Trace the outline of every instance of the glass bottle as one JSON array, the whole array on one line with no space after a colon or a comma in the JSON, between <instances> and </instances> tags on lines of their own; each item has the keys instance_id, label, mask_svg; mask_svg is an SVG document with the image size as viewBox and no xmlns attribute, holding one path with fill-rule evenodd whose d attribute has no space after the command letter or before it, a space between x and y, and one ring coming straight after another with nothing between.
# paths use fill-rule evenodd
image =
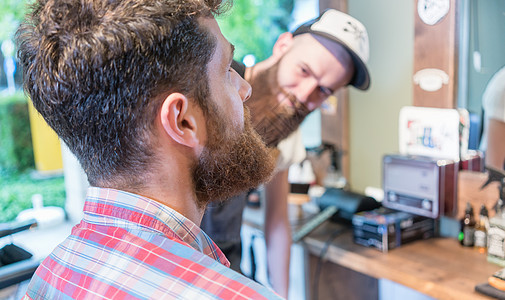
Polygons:
<instances>
[{"instance_id":1,"label":"glass bottle","mask_svg":"<svg viewBox=\"0 0 505 300\"><path fill-rule=\"evenodd\" d=\"M483 206L482 204L479 214L479 220L476 225L475 227L474 238L474 246L479 252L480 253L486 253L487 249L487 231L489 227L488 211L484 204Z\"/></svg>"},{"instance_id":2,"label":"glass bottle","mask_svg":"<svg viewBox=\"0 0 505 300\"><path fill-rule=\"evenodd\" d=\"M471 204L467 203L465 211L465 216L461 219L460 224L460 232L458 238L462 246L473 247L474 245L474 237L475 225L476 223L474 217L473 208Z\"/></svg>"}]
</instances>

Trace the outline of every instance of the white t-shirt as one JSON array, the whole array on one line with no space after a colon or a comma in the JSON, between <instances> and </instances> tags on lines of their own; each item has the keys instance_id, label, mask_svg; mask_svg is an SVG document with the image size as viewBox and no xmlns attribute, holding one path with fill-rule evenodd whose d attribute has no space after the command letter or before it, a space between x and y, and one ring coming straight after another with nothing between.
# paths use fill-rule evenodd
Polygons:
<instances>
[{"instance_id":1,"label":"white t-shirt","mask_svg":"<svg viewBox=\"0 0 505 300\"><path fill-rule=\"evenodd\" d=\"M300 128L292 133L285 139L280 142L277 146L280 152L277 162L276 170L279 171L287 170L293 164L300 163L306 158L306 154L305 147L303 143L302 136Z\"/></svg>"},{"instance_id":2,"label":"white t-shirt","mask_svg":"<svg viewBox=\"0 0 505 300\"><path fill-rule=\"evenodd\" d=\"M484 125L483 136L481 141L481 145L480 149L484 151L486 150L488 125L490 119L494 119L505 123L505 67L502 67L499 71L494 74L487 85L482 98L482 103L484 111Z\"/></svg>"}]
</instances>

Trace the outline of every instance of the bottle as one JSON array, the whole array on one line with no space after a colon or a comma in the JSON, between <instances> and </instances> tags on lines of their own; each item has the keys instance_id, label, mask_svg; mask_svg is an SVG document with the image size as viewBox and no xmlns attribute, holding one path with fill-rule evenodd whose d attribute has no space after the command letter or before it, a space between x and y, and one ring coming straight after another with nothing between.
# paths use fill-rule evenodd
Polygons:
<instances>
[{"instance_id":1,"label":"bottle","mask_svg":"<svg viewBox=\"0 0 505 300\"><path fill-rule=\"evenodd\" d=\"M487 261L496 264L505 268L505 202L504 203L505 195L505 172L486 167L489 173L488 180L484 186L491 182L496 181L500 182L499 191L499 196L495 208L496 213L494 217L489 219L489 228L487 232Z\"/></svg>"},{"instance_id":2,"label":"bottle","mask_svg":"<svg viewBox=\"0 0 505 300\"><path fill-rule=\"evenodd\" d=\"M474 246L478 251L480 253L486 253L487 249L487 233L489 226L488 215L488 211L484 204L483 206L482 204L479 214L479 220L476 225L475 227L474 238Z\"/></svg>"},{"instance_id":3,"label":"bottle","mask_svg":"<svg viewBox=\"0 0 505 300\"><path fill-rule=\"evenodd\" d=\"M467 203L465 211L465 216L461 219L460 224L460 232L458 238L461 244L461 245L465 246L470 247L474 246L474 232L476 223L474 217L473 208L471 204Z\"/></svg>"}]
</instances>

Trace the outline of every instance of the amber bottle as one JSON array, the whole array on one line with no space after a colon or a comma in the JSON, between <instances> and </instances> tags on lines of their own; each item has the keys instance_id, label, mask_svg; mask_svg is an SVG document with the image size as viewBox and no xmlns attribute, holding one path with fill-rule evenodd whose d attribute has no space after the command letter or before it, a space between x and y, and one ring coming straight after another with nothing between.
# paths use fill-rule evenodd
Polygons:
<instances>
[{"instance_id":1,"label":"amber bottle","mask_svg":"<svg viewBox=\"0 0 505 300\"><path fill-rule=\"evenodd\" d=\"M460 224L460 232L458 238L462 246L473 247L474 245L474 235L476 222L475 221L473 209L472 205L469 203L467 203L465 211L465 216L461 219Z\"/></svg>"}]
</instances>

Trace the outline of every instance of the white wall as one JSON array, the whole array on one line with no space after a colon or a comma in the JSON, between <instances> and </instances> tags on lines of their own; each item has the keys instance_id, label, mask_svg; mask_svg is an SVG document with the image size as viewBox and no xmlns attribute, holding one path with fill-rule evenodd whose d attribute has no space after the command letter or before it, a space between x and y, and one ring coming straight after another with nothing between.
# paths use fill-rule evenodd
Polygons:
<instances>
[{"instance_id":1,"label":"white wall","mask_svg":"<svg viewBox=\"0 0 505 300\"><path fill-rule=\"evenodd\" d=\"M366 186L382 187L382 158L384 154L398 153L398 116L401 107L411 105L413 96L411 81L413 69L414 12L414 0L383 0L379 1L361 0L349 0L349 14L360 20L367 28L370 41L370 56L369 67L371 74L371 87L366 93L350 88L350 182L352 190L359 192L363 192Z\"/></svg>"}]
</instances>

